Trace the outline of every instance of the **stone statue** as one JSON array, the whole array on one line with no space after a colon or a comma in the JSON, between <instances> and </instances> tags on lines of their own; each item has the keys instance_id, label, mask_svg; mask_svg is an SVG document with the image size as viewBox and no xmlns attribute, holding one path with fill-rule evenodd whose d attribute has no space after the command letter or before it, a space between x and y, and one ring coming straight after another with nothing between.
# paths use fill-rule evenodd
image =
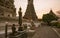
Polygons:
<instances>
[{"instance_id":1,"label":"stone statue","mask_svg":"<svg viewBox=\"0 0 60 38\"><path fill-rule=\"evenodd\" d=\"M14 23L12 26L12 34L14 35L16 32L16 28Z\"/></svg>"}]
</instances>

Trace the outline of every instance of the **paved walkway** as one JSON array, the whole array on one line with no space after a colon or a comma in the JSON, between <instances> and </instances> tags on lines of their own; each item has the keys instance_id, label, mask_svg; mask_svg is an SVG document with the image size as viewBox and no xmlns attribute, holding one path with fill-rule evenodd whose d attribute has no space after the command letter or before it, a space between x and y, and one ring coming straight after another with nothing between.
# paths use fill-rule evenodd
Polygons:
<instances>
[{"instance_id":1,"label":"paved walkway","mask_svg":"<svg viewBox=\"0 0 60 38\"><path fill-rule=\"evenodd\" d=\"M48 26L40 26L42 27L38 28L36 32L32 38L60 38L55 32L56 31L52 30L52 28ZM0 38L4 38L4 33L2 32L0 32L1 36L0 34ZM2 35L2 33L3 33L3 34Z\"/></svg>"},{"instance_id":2,"label":"paved walkway","mask_svg":"<svg viewBox=\"0 0 60 38\"><path fill-rule=\"evenodd\" d=\"M36 34L31 38L59 38L59 36L54 32L56 31L53 31L51 27L47 26L42 26L37 30Z\"/></svg>"}]
</instances>

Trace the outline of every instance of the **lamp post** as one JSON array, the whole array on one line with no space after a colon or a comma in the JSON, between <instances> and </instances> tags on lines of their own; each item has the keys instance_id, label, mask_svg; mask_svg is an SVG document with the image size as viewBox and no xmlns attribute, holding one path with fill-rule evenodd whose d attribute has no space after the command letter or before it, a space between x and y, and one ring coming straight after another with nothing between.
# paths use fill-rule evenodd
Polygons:
<instances>
[{"instance_id":1,"label":"lamp post","mask_svg":"<svg viewBox=\"0 0 60 38\"><path fill-rule=\"evenodd\" d=\"M6 22L5 29L5 38L7 38L7 30L8 22Z\"/></svg>"}]
</instances>

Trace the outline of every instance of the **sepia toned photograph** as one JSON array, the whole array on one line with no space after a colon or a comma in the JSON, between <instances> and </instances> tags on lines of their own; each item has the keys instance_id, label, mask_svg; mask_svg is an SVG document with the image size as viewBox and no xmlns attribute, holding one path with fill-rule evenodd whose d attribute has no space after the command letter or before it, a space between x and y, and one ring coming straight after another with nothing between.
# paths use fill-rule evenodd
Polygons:
<instances>
[{"instance_id":1,"label":"sepia toned photograph","mask_svg":"<svg viewBox=\"0 0 60 38\"><path fill-rule=\"evenodd\" d=\"M60 38L60 0L0 0L0 38Z\"/></svg>"}]
</instances>

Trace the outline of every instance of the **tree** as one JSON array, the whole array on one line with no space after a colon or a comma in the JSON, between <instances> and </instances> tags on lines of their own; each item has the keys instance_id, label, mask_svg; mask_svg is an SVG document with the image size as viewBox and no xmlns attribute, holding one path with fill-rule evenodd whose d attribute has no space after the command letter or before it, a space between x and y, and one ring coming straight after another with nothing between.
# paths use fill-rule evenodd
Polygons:
<instances>
[{"instance_id":1,"label":"tree","mask_svg":"<svg viewBox=\"0 0 60 38\"><path fill-rule=\"evenodd\" d=\"M43 16L42 20L48 24L49 26L50 24L50 22L54 20L57 20L58 18L53 12L51 9L50 12L47 14L43 15Z\"/></svg>"}]
</instances>

